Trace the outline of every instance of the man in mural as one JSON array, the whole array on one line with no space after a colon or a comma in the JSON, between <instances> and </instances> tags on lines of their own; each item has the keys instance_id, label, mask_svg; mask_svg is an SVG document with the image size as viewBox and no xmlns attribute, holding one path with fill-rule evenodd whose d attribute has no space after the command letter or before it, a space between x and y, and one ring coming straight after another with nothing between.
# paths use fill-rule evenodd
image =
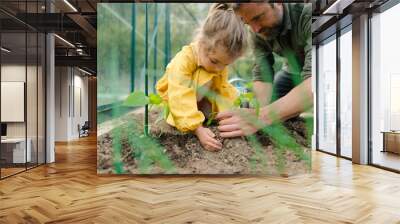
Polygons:
<instances>
[{"instance_id":1,"label":"man in mural","mask_svg":"<svg viewBox=\"0 0 400 224\"><path fill-rule=\"evenodd\" d=\"M283 121L296 116L303 112L312 105L312 85L311 81L312 41L311 25L312 9L311 4L269 3L266 2L262 3L234 3L230 4L235 12L251 28L254 61L255 63L253 71L253 89L256 96L262 106L256 123L250 117L256 118L256 113L254 109L241 109L237 111L230 111L219 113L216 118L219 120L219 128L222 137L232 137L248 135L254 133L265 125L269 125L277 121ZM273 71L276 55L282 56L285 62L281 71L275 72Z\"/></svg>"}]
</instances>

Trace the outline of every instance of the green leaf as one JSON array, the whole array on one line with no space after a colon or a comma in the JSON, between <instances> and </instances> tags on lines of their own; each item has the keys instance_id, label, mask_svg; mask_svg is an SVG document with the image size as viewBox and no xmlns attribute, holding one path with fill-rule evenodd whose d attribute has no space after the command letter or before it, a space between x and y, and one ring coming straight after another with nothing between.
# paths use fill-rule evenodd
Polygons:
<instances>
[{"instance_id":1,"label":"green leaf","mask_svg":"<svg viewBox=\"0 0 400 224\"><path fill-rule=\"evenodd\" d=\"M253 89L253 82L249 82L245 84L245 87L248 89Z\"/></svg>"},{"instance_id":2,"label":"green leaf","mask_svg":"<svg viewBox=\"0 0 400 224\"><path fill-rule=\"evenodd\" d=\"M218 113L214 112L210 114L210 116L207 121L206 126L210 126L215 119L215 118L217 114Z\"/></svg>"},{"instance_id":3,"label":"green leaf","mask_svg":"<svg viewBox=\"0 0 400 224\"><path fill-rule=\"evenodd\" d=\"M241 101L242 101L240 97L236 98L236 99L233 104L234 104L235 107L240 107L241 103Z\"/></svg>"},{"instance_id":4,"label":"green leaf","mask_svg":"<svg viewBox=\"0 0 400 224\"><path fill-rule=\"evenodd\" d=\"M161 104L163 100L162 100L161 96L157 95L159 94L150 93L149 96L149 100L150 104L157 105Z\"/></svg>"},{"instance_id":5,"label":"green leaf","mask_svg":"<svg viewBox=\"0 0 400 224\"><path fill-rule=\"evenodd\" d=\"M250 101L254 98L254 94L252 92L248 92L248 93L243 94L244 97Z\"/></svg>"},{"instance_id":6,"label":"green leaf","mask_svg":"<svg viewBox=\"0 0 400 224\"><path fill-rule=\"evenodd\" d=\"M142 92L132 92L126 99L123 104L123 106L131 107L144 106L148 104L149 104L149 98Z\"/></svg>"}]
</instances>

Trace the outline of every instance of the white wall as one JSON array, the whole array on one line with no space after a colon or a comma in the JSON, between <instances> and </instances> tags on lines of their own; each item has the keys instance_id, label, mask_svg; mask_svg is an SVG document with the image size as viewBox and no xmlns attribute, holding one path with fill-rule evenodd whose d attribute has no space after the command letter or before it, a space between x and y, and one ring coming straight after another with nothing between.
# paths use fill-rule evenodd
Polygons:
<instances>
[{"instance_id":1,"label":"white wall","mask_svg":"<svg viewBox=\"0 0 400 224\"><path fill-rule=\"evenodd\" d=\"M12 65L11 64L9 65L2 65L1 68L1 81L16 81L25 82L26 69L25 65L20 65L16 64ZM25 137L25 122L10 122L12 123L7 123L7 137ZM1 110L7 109L5 108L1 108Z\"/></svg>"},{"instance_id":2,"label":"white wall","mask_svg":"<svg viewBox=\"0 0 400 224\"><path fill-rule=\"evenodd\" d=\"M36 158L38 158L40 163L45 163L44 159L45 141L44 137L45 133L44 127L45 125L44 106L44 76L41 66L33 66L29 65L27 66L19 64L3 64L1 67L1 82L24 82L26 85L26 108L24 101L21 109L23 114L26 112L27 120L20 122L5 122L7 125L7 137L12 138L24 138L26 134L31 144L30 146L32 153L33 162L36 162ZM9 107L1 107L2 112L13 109ZM7 96L2 95L2 98ZM27 76L27 81L25 80ZM7 111L12 113L12 111Z\"/></svg>"},{"instance_id":3,"label":"white wall","mask_svg":"<svg viewBox=\"0 0 400 224\"><path fill-rule=\"evenodd\" d=\"M69 67L56 67L56 76L55 107L55 114L56 126L55 141L68 141L80 138L79 137L78 128L78 124L83 125L88 119L88 78L81 72L75 68ZM79 108L80 104L81 106L81 114Z\"/></svg>"},{"instance_id":4,"label":"white wall","mask_svg":"<svg viewBox=\"0 0 400 224\"><path fill-rule=\"evenodd\" d=\"M1 114L1 122L24 122L25 120L24 116L25 90L25 82L7 82L1 81L1 109L2 107ZM34 108L36 108L36 104L35 106Z\"/></svg>"},{"instance_id":5,"label":"white wall","mask_svg":"<svg viewBox=\"0 0 400 224\"><path fill-rule=\"evenodd\" d=\"M56 67L55 70L55 141L68 141L68 127L69 129L68 120L69 114L68 110L69 106L68 102L69 98L68 94L70 90L68 90L70 82L70 78L68 75L68 67Z\"/></svg>"},{"instance_id":6,"label":"white wall","mask_svg":"<svg viewBox=\"0 0 400 224\"><path fill-rule=\"evenodd\" d=\"M37 102L36 91L36 80L32 77L35 76L36 78L36 66L29 66L14 64L6 64L1 66L1 82L26 82L25 77L27 72L28 79L27 98L27 107L29 107L27 112L28 128L28 138L30 133L29 131L32 127L32 130L36 130L36 122L37 118L36 111ZM7 132L8 137L25 137L25 122L7 122ZM9 108L1 108L1 110L6 110Z\"/></svg>"},{"instance_id":7,"label":"white wall","mask_svg":"<svg viewBox=\"0 0 400 224\"><path fill-rule=\"evenodd\" d=\"M26 69L25 65L12 64L14 65L8 64L10 65L2 65L1 68L1 81L5 82L12 81L25 82ZM8 123L7 132L8 130L8 136L13 137L24 137L25 135L25 126L24 122L11 122L13 123ZM5 110L8 108L1 108L1 110ZM33 69L28 67L28 71L29 70Z\"/></svg>"},{"instance_id":8,"label":"white wall","mask_svg":"<svg viewBox=\"0 0 400 224\"><path fill-rule=\"evenodd\" d=\"M76 88L77 87L81 89L81 94L82 116L76 116L76 117L78 120L78 122L83 123L88 120L88 78L87 76L75 75L75 80L74 84ZM78 112L77 110L76 113Z\"/></svg>"}]
</instances>

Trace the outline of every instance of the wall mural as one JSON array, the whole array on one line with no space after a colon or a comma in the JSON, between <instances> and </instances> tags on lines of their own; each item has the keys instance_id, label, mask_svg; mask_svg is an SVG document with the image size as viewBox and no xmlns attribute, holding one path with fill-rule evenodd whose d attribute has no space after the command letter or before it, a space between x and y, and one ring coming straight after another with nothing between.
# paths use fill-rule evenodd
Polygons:
<instances>
[{"instance_id":1,"label":"wall mural","mask_svg":"<svg viewBox=\"0 0 400 224\"><path fill-rule=\"evenodd\" d=\"M179 3L99 3L98 8L98 97L97 113L98 121L98 174L268 174L285 176L308 172L311 168L311 139L313 127L312 98L311 90L305 83L311 80L311 4L276 4L263 3L264 10L280 10L284 13L297 12L292 18L282 16L279 24L262 27L256 35L253 24L243 24L249 14L240 15L243 6L233 4ZM301 20L303 29L296 40L297 49L286 48L285 43L294 31L285 28L291 20ZM260 83L266 83L265 95L260 95ZM288 108L281 111L278 104ZM261 45L272 46L269 50ZM256 81L257 70L260 80ZM287 115L281 112L291 110ZM276 45L283 48L276 50Z\"/></svg>"}]
</instances>

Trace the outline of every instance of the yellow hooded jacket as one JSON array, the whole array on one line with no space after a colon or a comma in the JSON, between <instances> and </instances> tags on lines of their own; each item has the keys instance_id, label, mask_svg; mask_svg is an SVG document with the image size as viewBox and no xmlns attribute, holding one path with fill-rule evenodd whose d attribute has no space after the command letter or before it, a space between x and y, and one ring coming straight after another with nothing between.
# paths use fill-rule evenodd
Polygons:
<instances>
[{"instance_id":1,"label":"yellow hooded jacket","mask_svg":"<svg viewBox=\"0 0 400 224\"><path fill-rule=\"evenodd\" d=\"M210 90L214 93L212 97L206 97L212 103L212 112L221 112L231 108L235 99L238 97L238 91L232 85L228 83L228 70L227 66L221 73L211 73L198 66L198 58L196 52L197 43L193 43L183 47L171 61L168 65L165 73L161 79L157 82L156 88L158 93L168 104L170 113L167 118L167 123L175 127L179 130L183 132L193 131L203 123L205 118L202 112L197 109L197 89L212 81Z\"/></svg>"}]
</instances>

